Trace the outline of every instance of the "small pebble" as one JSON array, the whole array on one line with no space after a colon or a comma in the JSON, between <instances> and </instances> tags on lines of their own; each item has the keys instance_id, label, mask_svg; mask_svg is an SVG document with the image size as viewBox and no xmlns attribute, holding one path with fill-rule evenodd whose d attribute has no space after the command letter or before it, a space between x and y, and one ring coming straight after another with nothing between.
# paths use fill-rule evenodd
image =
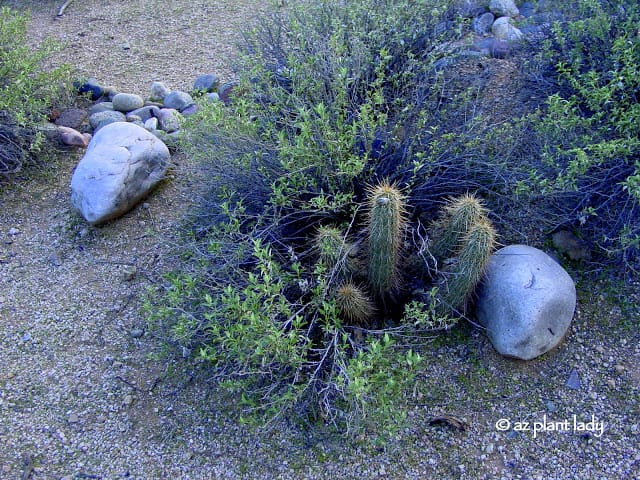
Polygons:
<instances>
[{"instance_id":1,"label":"small pebble","mask_svg":"<svg viewBox=\"0 0 640 480\"><path fill-rule=\"evenodd\" d=\"M557 411L557 407L554 402L550 401L548 401L546 405L547 410L552 413Z\"/></svg>"},{"instance_id":2,"label":"small pebble","mask_svg":"<svg viewBox=\"0 0 640 480\"><path fill-rule=\"evenodd\" d=\"M617 374L621 374L624 373L625 369L623 365L618 364L616 365L615 366L615 370ZM0 302L1 304L1 300Z\"/></svg>"},{"instance_id":3,"label":"small pebble","mask_svg":"<svg viewBox=\"0 0 640 480\"><path fill-rule=\"evenodd\" d=\"M601 354L603 354L605 350L604 349L601 345L599 345L596 347L596 351Z\"/></svg>"},{"instance_id":4,"label":"small pebble","mask_svg":"<svg viewBox=\"0 0 640 480\"><path fill-rule=\"evenodd\" d=\"M615 380L611 379L610 379L608 380L607 381L607 385L610 387L608 388L614 389L616 388L616 384Z\"/></svg>"},{"instance_id":5,"label":"small pebble","mask_svg":"<svg viewBox=\"0 0 640 480\"><path fill-rule=\"evenodd\" d=\"M133 396L128 394L127 396L126 394L123 400L124 405L129 406L133 403Z\"/></svg>"},{"instance_id":6,"label":"small pebble","mask_svg":"<svg viewBox=\"0 0 640 480\"><path fill-rule=\"evenodd\" d=\"M125 281L132 281L135 277L137 273L137 268L134 266L129 266L124 269L123 273L123 277Z\"/></svg>"},{"instance_id":7,"label":"small pebble","mask_svg":"<svg viewBox=\"0 0 640 480\"><path fill-rule=\"evenodd\" d=\"M79 418L77 414L73 413L71 413L68 418L68 422L71 423L77 423L79 422Z\"/></svg>"},{"instance_id":8,"label":"small pebble","mask_svg":"<svg viewBox=\"0 0 640 480\"><path fill-rule=\"evenodd\" d=\"M143 336L144 332L142 329L138 328L135 328L130 331L130 335L134 338L140 338Z\"/></svg>"},{"instance_id":9,"label":"small pebble","mask_svg":"<svg viewBox=\"0 0 640 480\"><path fill-rule=\"evenodd\" d=\"M8 233L9 236L14 236L19 234L20 232L21 231L16 228L10 228L7 233Z\"/></svg>"}]
</instances>

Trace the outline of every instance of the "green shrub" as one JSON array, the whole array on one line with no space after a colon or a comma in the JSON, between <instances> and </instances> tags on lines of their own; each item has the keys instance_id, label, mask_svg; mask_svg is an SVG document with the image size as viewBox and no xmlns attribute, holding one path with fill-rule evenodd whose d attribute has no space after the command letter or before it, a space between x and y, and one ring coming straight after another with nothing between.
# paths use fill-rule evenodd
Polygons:
<instances>
[{"instance_id":1,"label":"green shrub","mask_svg":"<svg viewBox=\"0 0 640 480\"><path fill-rule=\"evenodd\" d=\"M208 104L186 121L183 149L201 161L211 177L211 188L187 231L192 263L184 266L189 274L169 277L165 290L153 294L161 299L148 304L150 318L160 334L182 349L191 349L212 368L221 385L241 394L242 419L256 423L290 414L323 421L349 433L377 429L383 436L395 432L402 423L405 400L420 365L419 344L424 343L425 332L450 326L448 315L433 309L433 297L418 311L412 303L414 290L432 287L436 281L421 258L411 267L412 251L428 252L430 242L424 235L421 218L433 220L445 199L452 195L494 187L504 161L490 167L478 141L471 156L462 147L471 141L468 127L447 123L448 112L461 108L461 104L445 106L440 97L445 80L433 66L441 55L436 46L460 32L437 28L439 21L456 18L454 5L433 0L383 2L372 0L301 2L274 15L247 38L240 71L243 76L226 104ZM185 292L184 279L196 280Z\"/></svg>"},{"instance_id":2,"label":"green shrub","mask_svg":"<svg viewBox=\"0 0 640 480\"><path fill-rule=\"evenodd\" d=\"M555 225L577 227L611 258L620 259L632 270L639 271L640 231L640 88L640 37L638 30L640 11L636 2L625 0L606 2L581 0L573 6L575 19L554 24L552 39L547 42L543 57L556 68L551 75L556 85L533 123L537 137L539 162L531 171L529 179L521 183L521 191L529 191L529 185L534 184L535 199L546 211L546 217L553 219Z\"/></svg>"},{"instance_id":3,"label":"green shrub","mask_svg":"<svg viewBox=\"0 0 640 480\"><path fill-rule=\"evenodd\" d=\"M50 45L34 51L26 44L27 16L7 7L1 7L0 13L0 175L18 172L31 154L39 150L45 137L36 127L44 120L49 109L57 102L64 101L63 93L69 90L69 69L64 66L48 71L42 70L42 63L55 49Z\"/></svg>"}]
</instances>

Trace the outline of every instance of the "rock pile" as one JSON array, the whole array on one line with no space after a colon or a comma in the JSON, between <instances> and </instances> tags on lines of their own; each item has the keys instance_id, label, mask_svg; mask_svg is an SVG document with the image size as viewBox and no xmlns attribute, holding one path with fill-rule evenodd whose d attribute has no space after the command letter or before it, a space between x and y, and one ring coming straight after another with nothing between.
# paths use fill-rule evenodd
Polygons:
<instances>
[{"instance_id":1,"label":"rock pile","mask_svg":"<svg viewBox=\"0 0 640 480\"><path fill-rule=\"evenodd\" d=\"M542 0L534 3L529 1L521 3L519 8L513 0L492 0L483 2L475 0L467 0L461 3L459 13L462 17L470 20L471 30L469 34L460 40L442 45L440 49L446 53L445 57L436 62L436 68L441 69L453 64L458 58L490 56L496 58L506 58L518 44L525 41L539 40L546 37L551 25L552 21L560 17L560 13L556 12L552 1Z\"/></svg>"},{"instance_id":2,"label":"rock pile","mask_svg":"<svg viewBox=\"0 0 640 480\"><path fill-rule=\"evenodd\" d=\"M162 82L153 82L148 101L136 94L118 92L113 88L100 86L93 78L76 86L79 92L86 94L96 102L87 111L73 107L59 114L55 121L63 143L88 149L76 168L71 182L72 204L89 224L98 224L118 217L130 209L150 192L163 178L169 162L170 154L165 142L178 133L184 117L197 112L197 107L192 95L182 91L171 91ZM220 90L228 91L229 84L221 86L218 77L212 73L198 77L194 83L193 94L206 94L209 101L218 100Z\"/></svg>"},{"instance_id":3,"label":"rock pile","mask_svg":"<svg viewBox=\"0 0 640 480\"><path fill-rule=\"evenodd\" d=\"M56 120L56 125L65 128L60 130L62 142L68 145L86 147L91 135L110 123L119 122L130 122L144 128L164 141L168 140L168 135L178 133L183 117L194 114L198 109L192 94L178 90L171 90L161 82L153 82L147 101L138 94L118 92L115 88L102 86L94 79L89 79L85 82L76 84L78 91L89 96L95 103L86 111L74 107L61 113ZM216 74L205 74L198 77L193 84L193 95L205 95L208 100L216 101L222 98L222 93L232 87L233 83L221 84ZM77 130L76 135L67 129ZM85 143L79 140L84 135Z\"/></svg>"}]
</instances>

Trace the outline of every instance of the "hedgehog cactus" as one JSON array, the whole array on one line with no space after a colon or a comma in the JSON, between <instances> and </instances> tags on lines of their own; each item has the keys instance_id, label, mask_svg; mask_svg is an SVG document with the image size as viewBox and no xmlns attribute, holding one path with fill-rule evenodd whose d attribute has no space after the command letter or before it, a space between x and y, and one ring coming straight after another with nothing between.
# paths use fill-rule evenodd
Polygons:
<instances>
[{"instance_id":1,"label":"hedgehog cactus","mask_svg":"<svg viewBox=\"0 0 640 480\"><path fill-rule=\"evenodd\" d=\"M315 239L315 246L318 253L320 262L327 267L333 270L338 278L348 278L355 274L358 266L356 259L356 247L352 244L346 241L341 231L335 227L327 226L321 226L318 229Z\"/></svg>"},{"instance_id":2,"label":"hedgehog cactus","mask_svg":"<svg viewBox=\"0 0 640 480\"><path fill-rule=\"evenodd\" d=\"M369 254L368 275L370 284L377 293L381 295L397 286L397 266L400 255L402 236L405 223L404 197L396 187L387 183L369 188L368 232Z\"/></svg>"},{"instance_id":3,"label":"hedgehog cactus","mask_svg":"<svg viewBox=\"0 0 640 480\"><path fill-rule=\"evenodd\" d=\"M455 254L460 244L471 227L478 222L485 218L486 210L477 198L470 194L466 194L460 197L450 199L444 208L444 212L441 218L434 225L433 230L437 232L435 241L430 250L433 256L438 260L442 260Z\"/></svg>"},{"instance_id":4,"label":"hedgehog cactus","mask_svg":"<svg viewBox=\"0 0 640 480\"><path fill-rule=\"evenodd\" d=\"M346 321L362 325L374 314L375 310L374 305L363 290L363 289L351 283L345 283L337 289L335 295L336 305Z\"/></svg>"},{"instance_id":5,"label":"hedgehog cactus","mask_svg":"<svg viewBox=\"0 0 640 480\"><path fill-rule=\"evenodd\" d=\"M450 268L443 277L445 279L440 283L446 283L440 287L441 304L440 310L461 309L463 310L471 295L481 280L495 246L496 240L496 235L490 221L484 216L472 223L463 238L455 258Z\"/></svg>"}]
</instances>

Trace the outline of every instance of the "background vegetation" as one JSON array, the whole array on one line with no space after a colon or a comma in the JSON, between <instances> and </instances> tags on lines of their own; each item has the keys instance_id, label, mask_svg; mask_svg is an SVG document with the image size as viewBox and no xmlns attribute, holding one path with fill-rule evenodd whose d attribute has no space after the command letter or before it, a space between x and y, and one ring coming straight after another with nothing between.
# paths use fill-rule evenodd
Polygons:
<instances>
[{"instance_id":1,"label":"background vegetation","mask_svg":"<svg viewBox=\"0 0 640 480\"><path fill-rule=\"evenodd\" d=\"M574 230L592 241L595 271L612 262L633 274L638 266L637 62L638 58L637 8L630 2L575 1L555 24L543 45L526 45L514 53L524 65L518 85L541 93L540 101L521 104L507 115L484 108L467 61L455 58L443 45L464 35L466 24L456 3L359 0L355 2L303 2L272 16L247 38L239 70L243 76L226 104L208 105L189 122L185 149L210 169L211 191L186 233L185 271L168 276L166 285L154 294L163 300L147 305L157 333L207 365L221 385L239 393L243 419L263 421L292 413L299 419L322 419L342 430L392 432L403 421L403 400L422 361L419 353L434 330L450 328L465 311L473 287L465 288L459 303L445 300L453 278L480 278L483 260L493 244L493 222L504 242L540 243L540 235L561 227ZM471 248L448 249L449 261L436 254L449 222L445 217L456 201L469 192L483 199L479 220L464 233L464 245L489 245L468 263L475 267L452 274ZM372 236L376 207L397 203L398 217L385 222L392 249L376 257ZM398 254L398 263L387 268L389 282L376 279L383 261ZM505 110L519 98L503 98ZM379 188L387 189L383 197L376 196Z\"/></svg>"},{"instance_id":2,"label":"background vegetation","mask_svg":"<svg viewBox=\"0 0 640 480\"><path fill-rule=\"evenodd\" d=\"M66 65L50 70L43 70L43 62L56 47L50 42L46 46L34 51L27 45L26 36L28 16L4 6L0 10L0 177L16 173L29 161L33 162L45 139L44 133L40 126L54 106L69 104L71 98L64 92L70 92L70 70Z\"/></svg>"}]
</instances>

